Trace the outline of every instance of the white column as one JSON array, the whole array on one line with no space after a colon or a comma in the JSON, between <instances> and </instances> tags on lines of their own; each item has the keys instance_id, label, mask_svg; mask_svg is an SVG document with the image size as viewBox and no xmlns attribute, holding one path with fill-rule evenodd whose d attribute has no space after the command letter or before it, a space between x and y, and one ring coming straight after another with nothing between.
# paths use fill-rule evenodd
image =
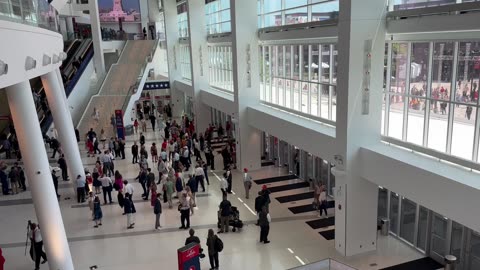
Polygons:
<instances>
[{"instance_id":1,"label":"white column","mask_svg":"<svg viewBox=\"0 0 480 270\"><path fill-rule=\"evenodd\" d=\"M66 99L65 91L63 85L59 83L57 71L53 71L46 74L41 77L45 90L46 95L54 121L55 128L57 129L59 139L68 167L70 180L75 181L78 175L84 176L84 170L77 141L76 140L75 132L71 116Z\"/></svg>"},{"instance_id":2,"label":"white column","mask_svg":"<svg viewBox=\"0 0 480 270\"><path fill-rule=\"evenodd\" d=\"M69 16L70 17L65 17L66 24L67 36L66 40L74 39L74 31L73 18Z\"/></svg>"},{"instance_id":3,"label":"white column","mask_svg":"<svg viewBox=\"0 0 480 270\"><path fill-rule=\"evenodd\" d=\"M194 107L195 121L197 133L204 132L210 123L210 107L202 102L200 94L201 90L209 89L208 72L208 51L206 26L205 5L205 1L189 0L188 3L188 10L190 45L191 66L192 74L192 85L194 92L193 101L194 99Z\"/></svg>"},{"instance_id":4,"label":"white column","mask_svg":"<svg viewBox=\"0 0 480 270\"><path fill-rule=\"evenodd\" d=\"M342 255L349 256L375 250L377 242L377 220L378 186L362 178L359 157L360 145L371 145L380 142L382 92L383 84L385 37L385 18L386 4L384 0L341 0L340 5L339 34L338 43L337 113L336 136L339 149L338 154L343 164L337 163L337 172L335 192L335 247ZM364 89L364 75L368 61L366 55L371 50L371 61L369 95ZM362 110L363 105L368 105L369 111Z\"/></svg>"},{"instance_id":5,"label":"white column","mask_svg":"<svg viewBox=\"0 0 480 270\"><path fill-rule=\"evenodd\" d=\"M234 95L235 105L238 109L237 115L232 115L238 122L236 131L237 135L237 164L239 168L247 168L252 170L261 168L261 158L258 153L261 137L261 132L248 124L247 113L247 109L249 105L255 105L259 103L260 91L258 54L257 15L257 0L246 0L240 1L230 0L231 14L233 69Z\"/></svg>"},{"instance_id":6,"label":"white column","mask_svg":"<svg viewBox=\"0 0 480 270\"><path fill-rule=\"evenodd\" d=\"M44 144L31 89L28 80L6 88L9 106L15 126L21 152L24 153L23 158L29 186L31 192L35 210L41 230L50 269L74 270L73 264L58 202L55 191Z\"/></svg>"},{"instance_id":7,"label":"white column","mask_svg":"<svg viewBox=\"0 0 480 270\"><path fill-rule=\"evenodd\" d=\"M94 57L93 55L94 60L95 70L98 76L99 76L105 73L105 63L103 53L102 41L101 32L101 28L99 16L98 0L89 0L89 9L91 26L92 40L94 47Z\"/></svg>"}]
</instances>

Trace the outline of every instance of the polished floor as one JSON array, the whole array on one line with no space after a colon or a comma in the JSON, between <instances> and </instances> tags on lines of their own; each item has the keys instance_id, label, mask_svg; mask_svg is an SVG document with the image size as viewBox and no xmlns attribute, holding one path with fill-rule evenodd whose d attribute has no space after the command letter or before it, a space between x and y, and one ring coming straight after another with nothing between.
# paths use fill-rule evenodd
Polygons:
<instances>
[{"instance_id":1,"label":"polished floor","mask_svg":"<svg viewBox=\"0 0 480 270\"><path fill-rule=\"evenodd\" d=\"M245 200L240 172L234 172L233 187L234 194L230 195L229 200L240 209L241 218L247 225L240 231L220 235L225 245L224 251L220 254L220 269L242 270L247 269L288 269L327 258L333 258L358 269L378 269L421 258L421 254L393 237L378 236L378 251L346 258L339 255L334 249L334 240L327 240L319 234L319 230L313 229L305 223L319 218L315 212L294 214L287 208L308 203L311 199L281 204L274 198L309 191L309 187L272 193L271 215L273 219L269 236L271 243L267 245L258 243L259 228L253 224L256 218L253 212L255 195ZM134 199L137 208L135 229L126 230L126 218L117 204L102 206L104 218L101 228L94 228L89 209L84 205L78 205L73 195L73 189L70 183L61 181L59 192L62 196L60 204L74 262L76 269L87 269L95 264L101 270L146 269L178 269L176 250L182 246L188 233L178 229L180 224L179 212L164 205L161 220L162 229L155 232L153 210L149 202L141 202L141 188L139 182L134 182ZM35 214L29 191L16 195L0 196L0 245L6 259L5 269L33 269L33 262L25 255L25 236L27 220L35 220ZM197 208L190 222L204 244L208 228L216 229L217 211L221 198L218 178L222 175L221 170L209 173L210 183L206 192L197 196ZM115 165L126 179L134 179L138 172L138 166L131 163L129 152L131 143L136 139L135 135L127 139L127 160L115 160ZM251 172L254 179L258 179L287 174L283 169L270 166ZM161 143L161 135L150 130L147 135L147 146L154 142ZM96 158L87 158L82 146L83 161L86 167L92 168ZM253 184L252 191L253 195L260 189L261 185ZM202 260L202 269L209 269L208 260ZM221 162L221 158L218 154L216 161L219 169ZM271 187L286 184L282 182L269 184ZM300 180L293 179L286 182L295 183ZM42 265L42 269L48 269L48 265ZM328 215L333 216L333 211Z\"/></svg>"}]
</instances>

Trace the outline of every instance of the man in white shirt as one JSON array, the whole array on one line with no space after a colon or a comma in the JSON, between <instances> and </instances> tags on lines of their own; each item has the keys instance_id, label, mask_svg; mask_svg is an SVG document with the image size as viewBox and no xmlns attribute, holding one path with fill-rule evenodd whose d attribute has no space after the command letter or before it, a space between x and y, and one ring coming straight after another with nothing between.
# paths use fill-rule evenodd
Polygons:
<instances>
[{"instance_id":1,"label":"man in white shirt","mask_svg":"<svg viewBox=\"0 0 480 270\"><path fill-rule=\"evenodd\" d=\"M113 169L111 169L112 160L109 153L108 154L108 150L106 151L105 151L101 158L101 162L103 163L103 171L104 173L109 175L110 177L112 173L113 175Z\"/></svg>"},{"instance_id":2,"label":"man in white shirt","mask_svg":"<svg viewBox=\"0 0 480 270\"><path fill-rule=\"evenodd\" d=\"M35 262L35 270L38 270L40 265L40 258L43 258L42 264L43 264L47 262L47 257L44 251L43 250L43 241L39 227L34 223L30 223L30 230L28 234L29 239L30 238L31 242L31 246L30 253L32 257L32 258Z\"/></svg>"},{"instance_id":3,"label":"man in white shirt","mask_svg":"<svg viewBox=\"0 0 480 270\"><path fill-rule=\"evenodd\" d=\"M173 142L173 139L168 146L169 156L170 159L173 159L175 151L176 146L176 142Z\"/></svg>"},{"instance_id":4,"label":"man in white shirt","mask_svg":"<svg viewBox=\"0 0 480 270\"><path fill-rule=\"evenodd\" d=\"M178 152L174 152L173 157L173 167L175 171L178 171L179 169L180 156Z\"/></svg>"},{"instance_id":5,"label":"man in white shirt","mask_svg":"<svg viewBox=\"0 0 480 270\"><path fill-rule=\"evenodd\" d=\"M80 175L78 175L76 180L77 188L77 201L78 203L82 203L85 202L85 189L86 179Z\"/></svg>"},{"instance_id":6,"label":"man in white shirt","mask_svg":"<svg viewBox=\"0 0 480 270\"><path fill-rule=\"evenodd\" d=\"M203 190L203 192L205 192L205 188L204 181L205 176L203 168L199 165L197 163L195 170L195 179L197 183L197 185L200 184Z\"/></svg>"},{"instance_id":7,"label":"man in white shirt","mask_svg":"<svg viewBox=\"0 0 480 270\"><path fill-rule=\"evenodd\" d=\"M107 193L108 195L110 204L114 203L113 202L111 194L112 190L113 183L110 177L109 177L105 175L99 179L101 181L102 185L103 194L104 198L104 204L107 204Z\"/></svg>"},{"instance_id":8,"label":"man in white shirt","mask_svg":"<svg viewBox=\"0 0 480 270\"><path fill-rule=\"evenodd\" d=\"M182 157L181 161L184 166L186 169L188 171L190 167L189 156L189 151L187 146L184 146L183 148Z\"/></svg>"},{"instance_id":9,"label":"man in white shirt","mask_svg":"<svg viewBox=\"0 0 480 270\"><path fill-rule=\"evenodd\" d=\"M132 197L133 196L134 190L134 188L132 184L128 183L128 181L126 180L123 181L124 185L124 189L125 193L129 193Z\"/></svg>"},{"instance_id":10,"label":"man in white shirt","mask_svg":"<svg viewBox=\"0 0 480 270\"><path fill-rule=\"evenodd\" d=\"M252 178L248 173L248 169L246 168L244 168L244 177L243 181L244 181L245 194L245 198L248 199L249 199L249 190L251 189L252 183Z\"/></svg>"},{"instance_id":11,"label":"man in white shirt","mask_svg":"<svg viewBox=\"0 0 480 270\"><path fill-rule=\"evenodd\" d=\"M165 161L166 163L168 156L168 155L165 149L163 149L160 154L161 161L162 159L164 163Z\"/></svg>"}]
</instances>

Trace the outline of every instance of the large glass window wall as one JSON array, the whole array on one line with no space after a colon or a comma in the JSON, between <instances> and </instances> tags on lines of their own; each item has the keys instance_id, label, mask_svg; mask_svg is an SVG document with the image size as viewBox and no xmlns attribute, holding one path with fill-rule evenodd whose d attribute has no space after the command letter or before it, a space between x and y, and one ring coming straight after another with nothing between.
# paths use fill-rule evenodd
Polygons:
<instances>
[{"instance_id":1,"label":"large glass window wall","mask_svg":"<svg viewBox=\"0 0 480 270\"><path fill-rule=\"evenodd\" d=\"M213 34L231 32L230 5L230 0L206 0L206 4L205 9L206 16L207 34Z\"/></svg>"},{"instance_id":2,"label":"large glass window wall","mask_svg":"<svg viewBox=\"0 0 480 270\"><path fill-rule=\"evenodd\" d=\"M339 5L339 0L258 0L258 24L259 28L287 25L327 20L338 17Z\"/></svg>"},{"instance_id":3,"label":"large glass window wall","mask_svg":"<svg viewBox=\"0 0 480 270\"><path fill-rule=\"evenodd\" d=\"M186 1L178 0L177 1L177 21L179 36L181 38L185 38L189 37L188 16L188 6Z\"/></svg>"},{"instance_id":4,"label":"large glass window wall","mask_svg":"<svg viewBox=\"0 0 480 270\"><path fill-rule=\"evenodd\" d=\"M480 122L476 121L479 106L478 99L478 87L480 83L480 41L449 41L447 42L393 42L388 44L387 57L389 76L387 76L384 104L384 123L382 132L388 136L410 143L468 160L478 162L479 128Z\"/></svg>"},{"instance_id":5,"label":"large glass window wall","mask_svg":"<svg viewBox=\"0 0 480 270\"><path fill-rule=\"evenodd\" d=\"M0 20L6 20L31 25L37 26L51 30L58 31L57 27L56 16L57 15L55 9L49 4L47 0L0 0Z\"/></svg>"},{"instance_id":6,"label":"large glass window wall","mask_svg":"<svg viewBox=\"0 0 480 270\"><path fill-rule=\"evenodd\" d=\"M394 0L392 6L391 4L390 10L401 10L414 9L432 7L447 5L471 2L477 2L480 0Z\"/></svg>"},{"instance_id":7,"label":"large glass window wall","mask_svg":"<svg viewBox=\"0 0 480 270\"><path fill-rule=\"evenodd\" d=\"M295 111L307 116L311 116L328 120L334 122L336 119L336 108L337 52L336 45L332 44L299 44L294 45L260 45L260 97L263 102Z\"/></svg>"},{"instance_id":8,"label":"large glass window wall","mask_svg":"<svg viewBox=\"0 0 480 270\"><path fill-rule=\"evenodd\" d=\"M190 46L188 45L182 45L184 44L180 45L180 63L181 75L184 80L191 81L192 78L191 73Z\"/></svg>"},{"instance_id":9,"label":"large glass window wall","mask_svg":"<svg viewBox=\"0 0 480 270\"><path fill-rule=\"evenodd\" d=\"M233 75L232 52L232 47L229 45L213 45L208 47L209 57L209 84L213 87L232 92L234 91L233 86Z\"/></svg>"}]
</instances>

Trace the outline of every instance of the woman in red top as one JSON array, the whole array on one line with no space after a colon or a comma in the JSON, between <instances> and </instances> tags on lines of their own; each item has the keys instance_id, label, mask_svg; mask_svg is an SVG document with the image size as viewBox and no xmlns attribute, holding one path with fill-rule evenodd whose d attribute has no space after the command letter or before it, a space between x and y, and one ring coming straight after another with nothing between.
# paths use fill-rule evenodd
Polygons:
<instances>
[{"instance_id":1,"label":"woman in red top","mask_svg":"<svg viewBox=\"0 0 480 270\"><path fill-rule=\"evenodd\" d=\"M133 127L134 126L135 132L137 135L138 131L138 128L139 124L136 118L134 121Z\"/></svg>"}]
</instances>

